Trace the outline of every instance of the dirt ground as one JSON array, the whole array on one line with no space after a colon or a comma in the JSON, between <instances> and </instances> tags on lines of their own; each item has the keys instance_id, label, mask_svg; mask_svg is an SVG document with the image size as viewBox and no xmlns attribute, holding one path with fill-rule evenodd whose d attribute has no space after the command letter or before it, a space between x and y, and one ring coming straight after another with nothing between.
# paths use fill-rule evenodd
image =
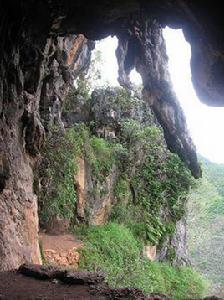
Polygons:
<instances>
[{"instance_id":1,"label":"dirt ground","mask_svg":"<svg viewBox=\"0 0 224 300\"><path fill-rule=\"evenodd\" d=\"M78 270L78 266L80 257L79 249L83 247L82 242L77 239L74 235L70 234L60 234L54 235L56 234L43 233L43 231L40 235L40 243L45 262L49 264L64 267L70 268L74 270Z\"/></svg>"},{"instance_id":2,"label":"dirt ground","mask_svg":"<svg viewBox=\"0 0 224 300\"><path fill-rule=\"evenodd\" d=\"M144 295L140 290L133 288L123 288L117 289L109 287L105 282L104 274L100 273L80 272L75 272L51 266L32 265L26 264L20 267L17 271L0 272L0 300L79 300L158 300L172 300L169 298L160 294L156 294ZM205 298L203 300L223 300L214 296Z\"/></svg>"},{"instance_id":3,"label":"dirt ground","mask_svg":"<svg viewBox=\"0 0 224 300\"><path fill-rule=\"evenodd\" d=\"M0 300L78 300L129 300L169 300L165 296L153 294L147 296L137 289L126 288L116 289L110 288L104 281L104 277L102 274L83 272L72 272L51 267L36 265L23 265L18 271L0 272Z\"/></svg>"},{"instance_id":4,"label":"dirt ground","mask_svg":"<svg viewBox=\"0 0 224 300\"><path fill-rule=\"evenodd\" d=\"M78 299L82 300L86 299L107 299L105 298L98 298L100 297L90 295L90 287L81 285L67 285L59 282L55 283L53 281L45 280L38 280L34 278L24 276L15 272L2 272L0 275L0 300L12 300L16 299L27 300L48 300L52 299L59 300L70 299L68 300Z\"/></svg>"},{"instance_id":5,"label":"dirt ground","mask_svg":"<svg viewBox=\"0 0 224 300\"><path fill-rule=\"evenodd\" d=\"M75 238L74 235L69 234L53 235L47 234L42 232L40 235L40 241L44 249L51 249L55 251L67 251L71 249L77 248L78 249L82 247L82 242Z\"/></svg>"}]
</instances>

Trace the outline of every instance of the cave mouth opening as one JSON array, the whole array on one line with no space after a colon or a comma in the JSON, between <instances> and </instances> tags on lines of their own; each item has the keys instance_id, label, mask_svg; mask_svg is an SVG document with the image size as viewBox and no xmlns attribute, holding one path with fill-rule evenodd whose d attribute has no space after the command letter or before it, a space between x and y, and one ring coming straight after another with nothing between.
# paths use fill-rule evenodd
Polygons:
<instances>
[{"instance_id":1,"label":"cave mouth opening","mask_svg":"<svg viewBox=\"0 0 224 300\"><path fill-rule=\"evenodd\" d=\"M223 112L224 114L224 108L218 107L209 107L200 101L197 96L191 80L191 69L190 65L191 55L191 49L190 44L186 41L183 33L181 29L175 30L167 27L162 31L166 42L166 47L169 60L169 70L174 89L178 99L185 114L188 127L192 138L196 146L198 153L215 163L224 163L224 141L219 137L222 135L221 131L224 125Z\"/></svg>"},{"instance_id":2,"label":"cave mouth opening","mask_svg":"<svg viewBox=\"0 0 224 300\"><path fill-rule=\"evenodd\" d=\"M223 118L224 108L216 107L209 107L201 102L197 96L191 80L191 69L190 65L191 55L191 51L190 44L186 41L183 33L181 29L172 29L167 27L163 30L163 34L166 44L166 48L168 56L168 61L169 71L174 90L186 117L187 125L195 145L198 153L215 163L224 163L224 140L220 139L221 134L221 130L224 126L224 120ZM99 80L95 81L93 84L94 87L98 87L106 85L115 86L119 86L118 77L118 65L115 53L118 44L118 40L116 36L110 36L96 42L96 46L92 53L92 61L96 61L96 57L100 52L100 61L98 61L97 69L101 75ZM130 73L130 81L135 86L142 86L142 79L139 73L134 68Z\"/></svg>"},{"instance_id":3,"label":"cave mouth opening","mask_svg":"<svg viewBox=\"0 0 224 300\"><path fill-rule=\"evenodd\" d=\"M186 224L187 234L188 253L193 267L202 274L209 282L209 293L213 294L219 297L223 297L223 276L219 266L223 264L222 253L221 249L223 244L223 236L221 232L224 224L223 209L224 197L222 180L224 179L224 143L221 138L224 124L223 116L224 112L224 108L210 107L204 104L198 99L191 80L191 48L185 39L182 30L175 30L167 27L162 31L166 42L166 48L169 60L169 70L174 90L185 114L188 128L191 136L196 146L198 159L200 161L202 170L202 177L191 190L188 196L187 207L187 220Z\"/></svg>"},{"instance_id":4,"label":"cave mouth opening","mask_svg":"<svg viewBox=\"0 0 224 300\"><path fill-rule=\"evenodd\" d=\"M220 296L221 286L222 288L221 275L217 278L217 282L214 285L214 272L212 272L210 266L216 270L221 257L218 253L215 262L212 258L212 248L206 245L206 236L212 245L213 241L212 234L220 230L208 222L201 226L201 219L205 219L212 209L214 210L215 205L214 199L221 201L222 197L222 189L220 193L220 186L214 184L216 174L213 174L215 169L224 179L224 165L220 165L224 160L224 143L220 138L224 122L223 118L224 108L219 108L209 107L204 104L198 99L191 80L191 69L190 65L191 55L191 49L185 38L181 29L176 30L166 27L163 31L169 61L168 65L172 83L175 92L186 117L188 128L198 151L198 158L202 164L202 168L204 173L203 178L199 180L197 188L190 192L187 208L188 212L187 217L187 236L189 247L189 256L194 268L204 275L208 279L213 282L211 286L211 293ZM101 54L101 59L99 67L101 75L100 80L94 84L96 88L106 84L110 86L119 86L118 78L118 66L115 53L118 43L117 38L111 36L96 42L96 47L93 53L93 60L96 58L97 52ZM140 75L134 69L130 73L130 79L132 84L138 86L142 86L142 80ZM200 228L202 235L206 232L205 238L200 239L200 243L196 242L197 233L194 228ZM219 246L223 243L223 239L219 235L218 242ZM219 214L215 216L221 223ZM203 265L203 260L207 260L206 265ZM202 248L196 251L195 246Z\"/></svg>"},{"instance_id":5,"label":"cave mouth opening","mask_svg":"<svg viewBox=\"0 0 224 300\"><path fill-rule=\"evenodd\" d=\"M118 40L116 36L110 36L96 42L95 48L92 53L92 61L96 61L97 56L101 58L95 62L99 64L96 67L101 75L101 79L94 83L94 86L99 86L110 85L111 87L120 85L118 81L118 64L115 52L118 46ZM130 73L130 79L131 83L135 86L142 86L142 79L139 73L133 68Z\"/></svg>"}]
</instances>

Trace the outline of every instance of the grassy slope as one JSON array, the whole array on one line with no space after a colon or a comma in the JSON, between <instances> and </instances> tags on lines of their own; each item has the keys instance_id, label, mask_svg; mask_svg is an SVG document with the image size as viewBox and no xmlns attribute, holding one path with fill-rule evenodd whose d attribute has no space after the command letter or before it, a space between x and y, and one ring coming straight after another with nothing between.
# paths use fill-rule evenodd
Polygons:
<instances>
[{"instance_id":1,"label":"grassy slope","mask_svg":"<svg viewBox=\"0 0 224 300\"><path fill-rule=\"evenodd\" d=\"M189 199L188 208L189 212L188 217L188 229L189 249L193 265L196 269L207 277L211 282L210 292L224 297L223 289L224 285L224 277L223 273L224 265L223 253L224 237L224 165L214 164L203 158L201 158L203 170L203 176L196 189L192 191Z\"/></svg>"},{"instance_id":2,"label":"grassy slope","mask_svg":"<svg viewBox=\"0 0 224 300\"><path fill-rule=\"evenodd\" d=\"M85 246L82 252L80 268L91 271L97 271L101 270L107 274L107 279L110 285L117 287L127 286L141 288L145 293L158 292L171 296L172 300L197 299L201 298L205 289L205 284L200 276L189 268L174 268L167 264L155 262L151 262L142 257L142 244L125 225L112 223L102 226L80 227L75 231L85 240Z\"/></svg>"}]
</instances>

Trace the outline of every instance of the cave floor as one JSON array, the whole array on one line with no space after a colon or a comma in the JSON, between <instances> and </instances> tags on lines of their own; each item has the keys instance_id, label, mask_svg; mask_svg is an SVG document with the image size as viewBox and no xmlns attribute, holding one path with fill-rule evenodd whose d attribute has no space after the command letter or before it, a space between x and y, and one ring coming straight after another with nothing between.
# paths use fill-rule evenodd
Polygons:
<instances>
[{"instance_id":1,"label":"cave floor","mask_svg":"<svg viewBox=\"0 0 224 300\"><path fill-rule=\"evenodd\" d=\"M74 272L70 278L75 279L76 283L74 281L70 283L65 283L53 277L61 276L61 273L57 271L54 266L53 273L49 266L44 267L39 265L25 265L25 267L22 266L22 270L16 271L10 271L0 272L0 300L78 300L76 299L83 300L172 300L164 295L158 294L143 295L140 290L133 288L122 288L118 289L114 288L110 288L107 284L100 282L97 283L97 274L93 273L90 273ZM214 296L204 298L204 300L220 300L222 299ZM80 284L76 280L86 281ZM48 279L44 278L47 273ZM88 285L88 281L93 283Z\"/></svg>"},{"instance_id":2,"label":"cave floor","mask_svg":"<svg viewBox=\"0 0 224 300\"><path fill-rule=\"evenodd\" d=\"M29 300L34 299L43 300L53 299L57 300L68 299L70 300L75 299L94 299L92 300L99 299L107 299L104 297L102 297L91 295L89 286L79 285L74 285L64 284L56 281L44 280L40 280L30 277L25 276L16 272L0 272L0 299L3 300L20 299Z\"/></svg>"},{"instance_id":3,"label":"cave floor","mask_svg":"<svg viewBox=\"0 0 224 300\"><path fill-rule=\"evenodd\" d=\"M85 300L131 300L165 300L170 299L163 295L157 294L144 295L140 290L133 288L112 288L107 285L104 280L104 275L101 273L81 272L67 271L51 266L31 265L25 264L15 271L10 271L0 272L0 300L54 300L72 300L76 299Z\"/></svg>"}]
</instances>

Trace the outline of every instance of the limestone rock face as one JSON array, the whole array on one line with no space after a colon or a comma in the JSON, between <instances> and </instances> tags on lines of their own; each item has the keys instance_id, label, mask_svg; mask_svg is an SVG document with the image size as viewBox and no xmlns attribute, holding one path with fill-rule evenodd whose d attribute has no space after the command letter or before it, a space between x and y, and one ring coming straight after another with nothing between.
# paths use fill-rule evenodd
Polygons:
<instances>
[{"instance_id":1,"label":"limestone rock face","mask_svg":"<svg viewBox=\"0 0 224 300\"><path fill-rule=\"evenodd\" d=\"M16 25L12 28L7 27L4 37L5 49L1 48L0 73L0 130L1 134L0 139L0 212L1 216L0 225L0 270L16 268L20 264L26 262L41 263L38 240L38 229L37 198L33 191L33 167L45 138L45 132L55 120L60 123L60 105L74 77L89 64L91 43L82 35L70 35L66 38L61 37L33 36L23 33L14 44L11 40L18 30ZM1 35L4 27L11 18L11 13L1 10L1 21ZM24 32L28 29L24 26Z\"/></svg>"},{"instance_id":2,"label":"limestone rock face","mask_svg":"<svg viewBox=\"0 0 224 300\"><path fill-rule=\"evenodd\" d=\"M171 260L173 265L176 266L185 266L190 265L190 262L187 249L186 224L186 217L184 216L181 220L177 221L176 225L176 229L173 235L165 240L162 247L158 253L157 252L157 257L160 261L164 261Z\"/></svg>"},{"instance_id":3,"label":"limestone rock face","mask_svg":"<svg viewBox=\"0 0 224 300\"><path fill-rule=\"evenodd\" d=\"M106 1L102 0L97 2L63 0L51 1L17 1L9 0L0 2L0 33L1 37L0 58L0 211L1 218L0 227L0 269L9 269L14 268L24 261L40 261L37 242L38 224L36 199L32 189L33 176L32 171L33 164L43 143L45 134L51 124L55 121L60 123L60 106L73 78L88 66L90 51L93 45L82 34L89 39L99 39L115 33L120 39L120 50L122 43L125 57L127 49L127 40L135 46L128 45L129 55L123 67L123 82L127 82L126 78L131 67L135 65L141 74L145 85L146 100L150 102L164 130L169 148L178 153L191 169L196 178L200 173L195 157L194 148L187 132L183 115L170 88L165 65L166 61L160 25L168 25L175 28L183 28L184 33L192 48L192 79L201 101L213 106L224 106L223 89L224 68L223 47L223 16L221 2L214 5L214 1L161 0L157 1ZM132 16L138 16L143 11L145 15L144 19ZM147 22L148 18L157 20L157 23ZM139 60L133 63L133 57ZM131 39L127 33L131 31Z\"/></svg>"}]
</instances>

